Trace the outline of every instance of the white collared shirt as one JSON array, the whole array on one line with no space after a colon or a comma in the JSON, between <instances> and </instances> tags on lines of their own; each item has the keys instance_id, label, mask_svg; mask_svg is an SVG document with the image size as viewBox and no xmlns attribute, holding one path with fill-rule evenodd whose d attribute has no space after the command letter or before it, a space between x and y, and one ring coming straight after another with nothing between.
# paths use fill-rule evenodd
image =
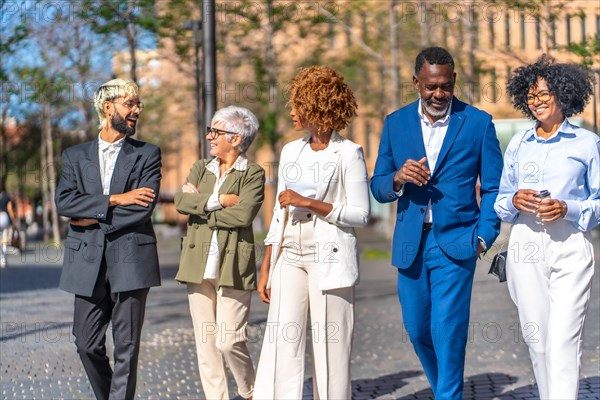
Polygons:
<instances>
[{"instance_id":1,"label":"white collared shirt","mask_svg":"<svg viewBox=\"0 0 600 400\"><path fill-rule=\"evenodd\" d=\"M439 154L447 131L450 120L450 112L452 104L450 103L446 115L432 124L424 114L422 108L422 101L419 99L418 112L421 125L424 146L430 171L433 172L437 163ZM431 200L428 204L424 219L424 223L432 223L433 221L431 205Z\"/></svg>"},{"instance_id":2,"label":"white collared shirt","mask_svg":"<svg viewBox=\"0 0 600 400\"><path fill-rule=\"evenodd\" d=\"M247 170L248 160L245 154L240 154L232 167L228 169L221 175L219 166L221 161L216 157L207 164L206 169L210 172L214 174L216 178L213 192L209 198L205 207L205 211L213 211L221 209L222 207L219 201L219 191L230 172L234 170L243 171ZM217 279L220 261L219 247L218 245L217 230L213 230L203 279Z\"/></svg>"},{"instance_id":3,"label":"white collared shirt","mask_svg":"<svg viewBox=\"0 0 600 400\"><path fill-rule=\"evenodd\" d=\"M104 141L99 134L98 143L99 147L98 149L100 173L103 191L103 195L109 195L111 182L116 162L119 153L123 145L125 137L120 139L115 142L111 143Z\"/></svg>"}]
</instances>

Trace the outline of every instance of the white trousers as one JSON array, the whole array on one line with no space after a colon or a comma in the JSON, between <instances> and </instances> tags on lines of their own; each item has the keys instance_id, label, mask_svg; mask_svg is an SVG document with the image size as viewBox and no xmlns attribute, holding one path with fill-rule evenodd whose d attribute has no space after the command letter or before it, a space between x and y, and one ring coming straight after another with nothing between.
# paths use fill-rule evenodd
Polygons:
<instances>
[{"instance_id":1,"label":"white trousers","mask_svg":"<svg viewBox=\"0 0 600 400\"><path fill-rule=\"evenodd\" d=\"M591 291L591 283L594 272L594 254L589 232L584 233L576 229L571 222L560 220L545 224L539 224L537 218L529 215L522 215L513 228L509 243L509 251L507 259L507 275L509 292L518 309L520 323L524 340L528 347L539 392L540 399L565 400L577 398L582 347L582 331Z\"/></svg>"},{"instance_id":2,"label":"white trousers","mask_svg":"<svg viewBox=\"0 0 600 400\"><path fill-rule=\"evenodd\" d=\"M255 376L254 369L246 344L247 340L246 330L251 300L251 291L239 290L223 287L216 290L216 280L206 279L200 284L188 283L188 298L194 331L200 376L206 399L211 400L230 400L225 365L229 367L234 377L241 397L248 398L252 396Z\"/></svg>"},{"instance_id":3,"label":"white trousers","mask_svg":"<svg viewBox=\"0 0 600 400\"><path fill-rule=\"evenodd\" d=\"M294 224L290 222L285 230L282 254L274 268L271 284L271 300L267 324L264 330L264 341L258 366L254 395L254 400L298 400L302 398L304 378L305 352L307 333L307 317L310 310L310 329L313 354L313 399L351 399L351 385L350 362L354 321L354 287L349 287L325 291L319 290L319 278L318 271L320 264L316 262L315 237L312 221Z\"/></svg>"}]
</instances>

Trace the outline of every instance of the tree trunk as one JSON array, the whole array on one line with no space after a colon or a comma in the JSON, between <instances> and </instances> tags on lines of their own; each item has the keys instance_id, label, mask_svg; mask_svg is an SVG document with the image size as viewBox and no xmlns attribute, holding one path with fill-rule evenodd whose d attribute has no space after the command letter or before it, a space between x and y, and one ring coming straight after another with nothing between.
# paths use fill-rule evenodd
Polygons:
<instances>
[{"instance_id":1,"label":"tree trunk","mask_svg":"<svg viewBox=\"0 0 600 400\"><path fill-rule=\"evenodd\" d=\"M399 106L400 102L399 97L399 73L397 29L398 25L396 19L396 10L397 0L392 0L390 10L390 35L391 57L391 70L390 72L392 84L392 100L391 104L392 110L396 110Z\"/></svg>"},{"instance_id":2,"label":"tree trunk","mask_svg":"<svg viewBox=\"0 0 600 400\"><path fill-rule=\"evenodd\" d=\"M1 171L0 182L2 183L1 187L5 188L8 172L9 165L8 164L8 147L6 129L7 120L8 112L8 106L3 105L2 112L2 117L0 121L0 133L1 153L0 157L1 161L0 170Z\"/></svg>"},{"instance_id":3,"label":"tree trunk","mask_svg":"<svg viewBox=\"0 0 600 400\"><path fill-rule=\"evenodd\" d=\"M137 46L136 39L136 28L135 24L132 20L136 5L136 0L129 0L129 2L127 14L128 18L127 31L127 40L129 49L130 57L130 79L137 84L137 69L136 46Z\"/></svg>"},{"instance_id":4,"label":"tree trunk","mask_svg":"<svg viewBox=\"0 0 600 400\"><path fill-rule=\"evenodd\" d=\"M47 206L49 201L48 188L48 181L46 169L47 169L47 146L45 138L46 132L46 120L50 123L49 115L47 119L45 114L46 108L44 107L42 114L42 134L40 150L41 155L40 158L40 188L42 196L42 225L43 241L47 243L49 238L48 213L48 208Z\"/></svg>"},{"instance_id":5,"label":"tree trunk","mask_svg":"<svg viewBox=\"0 0 600 400\"><path fill-rule=\"evenodd\" d=\"M277 133L278 108L277 65L277 61L273 43L274 29L271 18L267 18L266 23L266 54L268 78L267 84L269 85L268 118L273 118L273 138ZM272 217L275 200L278 176L277 160L275 143L271 142L268 147L270 151L268 157L270 165L266 169L265 197L262 209L263 221L267 230ZM268 15L273 15L273 1L267 1Z\"/></svg>"},{"instance_id":6,"label":"tree trunk","mask_svg":"<svg viewBox=\"0 0 600 400\"><path fill-rule=\"evenodd\" d=\"M472 103L477 99L474 99L475 89L477 87L476 64L476 59L475 55L477 36L477 30L475 18L471 11L463 15L463 20L467 30L467 43L468 49L467 60L467 64L465 72L466 78L465 92L468 103Z\"/></svg>"},{"instance_id":7,"label":"tree trunk","mask_svg":"<svg viewBox=\"0 0 600 400\"><path fill-rule=\"evenodd\" d=\"M55 201L54 202L56 191L56 173L55 169L54 156L51 126L51 114L50 103L45 103L43 111L43 125L44 145L46 149L45 153L46 157L46 167L45 169L47 186L46 191L50 205L52 226L53 240L56 245L60 245L61 240L60 235L58 214ZM47 221L47 214L45 218Z\"/></svg>"}]
</instances>

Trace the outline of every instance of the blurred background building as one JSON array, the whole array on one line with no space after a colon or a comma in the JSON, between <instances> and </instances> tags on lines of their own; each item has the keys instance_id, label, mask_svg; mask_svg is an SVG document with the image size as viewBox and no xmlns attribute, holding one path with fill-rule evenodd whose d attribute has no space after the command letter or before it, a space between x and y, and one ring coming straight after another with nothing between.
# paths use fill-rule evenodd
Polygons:
<instances>
[{"instance_id":1,"label":"blurred background building","mask_svg":"<svg viewBox=\"0 0 600 400\"><path fill-rule=\"evenodd\" d=\"M595 0L497 0L484 2L460 1L314 1L216 1L217 89L217 108L231 104L249 107L259 118L262 128L249 156L264 167L268 176L266 201L256 227L263 228L269 223L274 200L278 154L283 144L302 135L293 131L286 102L286 88L299 67L325 63L340 71L356 94L360 113L342 134L363 145L370 174L374 167L384 115L418 98L412 80L415 56L422 48L434 45L445 47L454 55L458 80L455 94L462 100L469 102L493 115L503 149L514 133L532 125L512 108L505 93L505 84L513 69L533 61L545 52L561 60L588 65L600 79L600 3ZM18 38L18 22L28 15L26 41L32 41L43 56L44 79L64 79L79 83L82 89L65 102L39 95L27 98L40 107L47 102L50 106L55 159L64 145L96 136L97 120L91 106L91 83L107 80L106 69L94 70L100 63L110 64L110 75L136 80L140 85L145 108L138 132L139 139L159 144L163 153L163 181L155 221L176 224L185 221L175 211L171 201L197 158L204 136L203 128L198 129L196 95L201 90L196 84L196 62L201 62L202 50L189 27L200 20L200 2L189 0L160 0L140 2L129 0L85 0L77 3L82 8L76 13L54 12L53 18L48 18L51 1L40 1L35 10L40 16L45 12L47 25L33 20L31 11L11 10L13 35ZM592 130L598 130L599 88L597 81L593 100L576 122ZM2 116L2 126L6 126L16 98L24 99L23 88L4 85ZM382 232L389 232L393 207L372 201L373 220ZM20 76L21 82L42 82L33 65L24 76L22 68L5 71L8 78ZM24 127L42 126L41 112L17 122ZM3 174L13 186L19 181L9 159ZM10 146L3 145L2 154L10 154ZM31 184L26 180L19 184L20 190ZM195 49L199 49L200 60L194 59ZM60 48L63 41L68 43L68 49ZM61 76L58 65L68 72Z\"/></svg>"}]
</instances>

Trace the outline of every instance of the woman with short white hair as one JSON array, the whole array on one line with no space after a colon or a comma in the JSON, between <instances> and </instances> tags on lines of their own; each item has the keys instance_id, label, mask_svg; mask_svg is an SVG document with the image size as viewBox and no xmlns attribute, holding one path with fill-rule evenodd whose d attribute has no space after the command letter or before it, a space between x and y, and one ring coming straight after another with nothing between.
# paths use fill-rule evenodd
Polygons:
<instances>
[{"instance_id":1,"label":"woman with short white hair","mask_svg":"<svg viewBox=\"0 0 600 400\"><path fill-rule=\"evenodd\" d=\"M200 374L205 399L229 399L225 364L229 367L235 379L241 398L252 398L255 373L246 344L246 331L252 290L256 289L256 261L252 223L260 208L264 197L264 169L247 159L246 152L253 141L259 127L258 121L252 112L242 107L230 106L221 109L216 112L207 131L206 137L209 143L212 160L199 160L193 165L186 182L175 196L175 204L178 211L189 216L187 227L187 235L183 237L180 265L176 280L187 283L189 304L194 330Z\"/></svg>"}]
</instances>

